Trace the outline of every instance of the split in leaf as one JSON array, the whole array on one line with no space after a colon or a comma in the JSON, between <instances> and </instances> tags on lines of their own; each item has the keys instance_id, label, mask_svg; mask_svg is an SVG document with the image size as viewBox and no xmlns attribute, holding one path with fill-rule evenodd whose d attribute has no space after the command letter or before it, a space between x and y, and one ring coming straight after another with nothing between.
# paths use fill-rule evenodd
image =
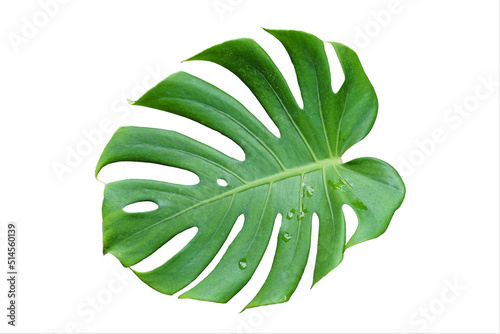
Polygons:
<instances>
[{"instance_id":1,"label":"split in leaf","mask_svg":"<svg viewBox=\"0 0 500 334\"><path fill-rule=\"evenodd\" d=\"M274 135L238 101L216 87L188 73L180 72L170 75L133 104L181 115L220 132L241 146L245 153L244 161L236 160L206 145L173 131L138 127L121 127L107 145L98 163L96 174L106 165L123 161L146 162L181 168L196 173L201 181L194 185L182 185L150 180L129 179L106 184L102 211L104 252L114 254L126 268L139 263L181 232L196 226L198 232L185 247L161 266L148 272L134 272L140 279L156 290L171 295L181 290L194 281L213 259L227 238L238 216L244 215L244 225L213 271L199 283L179 297L226 303L247 284L259 264L269 243L277 213L282 216L276 251L270 272L261 289L245 308L278 303L289 300L303 274L311 246L311 234L312 217L315 212L319 219L319 231L313 285L342 262L345 249L384 233L395 211L403 201L405 190L401 177L390 165L378 159L366 157L343 163L341 159L343 153L366 136L374 124L378 107L376 95L355 53L343 44L332 43L345 75L345 80L337 93L332 90L330 72L324 42L311 35L300 31L266 30L283 44L295 68L304 108L299 107L283 76L265 51L253 39L237 39L214 46L189 59L211 61L224 67L236 75L253 93L280 131L279 139ZM358 227L350 240L346 240L345 222L342 207L345 203L352 207L358 218ZM159 208L145 212L127 212L122 209L135 202L155 202Z\"/></svg>"}]
</instances>

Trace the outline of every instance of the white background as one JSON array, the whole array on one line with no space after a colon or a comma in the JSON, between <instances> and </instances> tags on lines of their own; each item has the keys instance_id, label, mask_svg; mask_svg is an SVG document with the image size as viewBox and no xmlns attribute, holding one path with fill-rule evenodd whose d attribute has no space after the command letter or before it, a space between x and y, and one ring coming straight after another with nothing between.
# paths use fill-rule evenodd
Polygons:
<instances>
[{"instance_id":1,"label":"white background","mask_svg":"<svg viewBox=\"0 0 500 334\"><path fill-rule=\"evenodd\" d=\"M499 332L499 98L498 89L499 31L499 1L284 1L229 0L185 1L24 1L2 1L0 8L1 79L0 268L6 272L5 230L9 221L19 224L19 268L18 327L6 326L6 281L0 283L0 330L4 332L275 332ZM92 176L101 151L118 125L140 125L176 129L232 155L242 154L220 136L196 124L162 112L126 105L125 98L134 99L172 72L184 70L220 86L248 105L259 116L263 112L242 84L225 71L209 63L184 63L180 62L214 44L238 37L253 37L274 57L297 94L291 65L280 44L259 28L306 30L324 40L340 42L355 49L379 97L379 115L370 135L344 155L344 161L361 156L374 156L389 162L401 172L407 187L407 197L383 236L347 250L343 263L310 291L312 276L309 270L289 303L237 313L257 292L267 273L260 269L246 288L226 305L179 299L156 292L138 280L110 255L102 256L100 205L104 186ZM272 244L261 267L268 268L273 255ZM335 84L339 85L338 63L332 62ZM81 159L69 158L76 149L86 153ZM90 143L84 133L94 133L94 143ZM58 172L53 168L64 165L68 168ZM123 177L128 170L111 173ZM103 122L113 127L101 129Z\"/></svg>"}]
</instances>

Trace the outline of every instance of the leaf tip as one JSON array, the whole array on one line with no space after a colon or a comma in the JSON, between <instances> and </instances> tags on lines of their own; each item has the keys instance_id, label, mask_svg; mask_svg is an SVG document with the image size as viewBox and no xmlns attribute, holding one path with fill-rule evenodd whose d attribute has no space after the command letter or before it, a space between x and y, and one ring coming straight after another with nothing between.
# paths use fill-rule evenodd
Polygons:
<instances>
[{"instance_id":1,"label":"leaf tip","mask_svg":"<svg viewBox=\"0 0 500 334\"><path fill-rule=\"evenodd\" d=\"M130 105L134 105L137 101L133 101L127 98L126 100Z\"/></svg>"},{"instance_id":2,"label":"leaf tip","mask_svg":"<svg viewBox=\"0 0 500 334\"><path fill-rule=\"evenodd\" d=\"M254 300L253 300L250 302L239 312L240 314L244 312L245 310L253 308L260 306L262 305L259 304L254 302Z\"/></svg>"},{"instance_id":3,"label":"leaf tip","mask_svg":"<svg viewBox=\"0 0 500 334\"><path fill-rule=\"evenodd\" d=\"M312 290L316 284L320 281L321 278L314 277L313 280L313 281L310 287L310 290Z\"/></svg>"},{"instance_id":4,"label":"leaf tip","mask_svg":"<svg viewBox=\"0 0 500 334\"><path fill-rule=\"evenodd\" d=\"M277 34L281 31L280 30L272 29L270 29L262 27L263 30L268 33L275 37L277 37L276 34Z\"/></svg>"},{"instance_id":5,"label":"leaf tip","mask_svg":"<svg viewBox=\"0 0 500 334\"><path fill-rule=\"evenodd\" d=\"M181 61L181 63L182 63L195 60L205 60L199 56L205 51L201 52L193 56Z\"/></svg>"},{"instance_id":6,"label":"leaf tip","mask_svg":"<svg viewBox=\"0 0 500 334\"><path fill-rule=\"evenodd\" d=\"M188 290L187 292L185 292L179 295L178 298L179 299L193 299L191 298L187 295Z\"/></svg>"},{"instance_id":7,"label":"leaf tip","mask_svg":"<svg viewBox=\"0 0 500 334\"><path fill-rule=\"evenodd\" d=\"M263 305L261 305L249 303L249 304L244 307L240 312L239 310L239 314L242 314L244 311L254 308L261 306L265 306Z\"/></svg>"}]
</instances>

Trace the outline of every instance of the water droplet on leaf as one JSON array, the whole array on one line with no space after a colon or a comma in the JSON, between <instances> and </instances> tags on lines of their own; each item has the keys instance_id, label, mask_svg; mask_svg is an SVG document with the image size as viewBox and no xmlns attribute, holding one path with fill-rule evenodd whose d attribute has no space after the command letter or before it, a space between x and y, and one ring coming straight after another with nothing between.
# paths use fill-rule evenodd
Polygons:
<instances>
[{"instance_id":1,"label":"water droplet on leaf","mask_svg":"<svg viewBox=\"0 0 500 334\"><path fill-rule=\"evenodd\" d=\"M314 195L315 189L311 186L306 186L305 191L307 197L312 197Z\"/></svg>"},{"instance_id":2,"label":"water droplet on leaf","mask_svg":"<svg viewBox=\"0 0 500 334\"><path fill-rule=\"evenodd\" d=\"M286 242L288 242L292 237L288 232L284 232L282 235L282 239Z\"/></svg>"},{"instance_id":3,"label":"water droplet on leaf","mask_svg":"<svg viewBox=\"0 0 500 334\"><path fill-rule=\"evenodd\" d=\"M366 210L368 209L364 203L359 200L355 200L353 203L353 207L354 206L359 209L362 210Z\"/></svg>"},{"instance_id":4,"label":"water droplet on leaf","mask_svg":"<svg viewBox=\"0 0 500 334\"><path fill-rule=\"evenodd\" d=\"M311 186L307 185L304 181L301 186L302 186L302 197L312 197L314 194L315 189Z\"/></svg>"},{"instance_id":5,"label":"water droplet on leaf","mask_svg":"<svg viewBox=\"0 0 500 334\"><path fill-rule=\"evenodd\" d=\"M329 179L328 184L331 185L334 189L339 190L343 192L346 192L347 188L347 186L343 181L339 179L340 180L336 183L332 183L334 182L330 180Z\"/></svg>"},{"instance_id":6,"label":"water droplet on leaf","mask_svg":"<svg viewBox=\"0 0 500 334\"><path fill-rule=\"evenodd\" d=\"M293 218L295 211L295 209L290 210L286 215L286 218L290 220L291 219Z\"/></svg>"},{"instance_id":7,"label":"water droplet on leaf","mask_svg":"<svg viewBox=\"0 0 500 334\"><path fill-rule=\"evenodd\" d=\"M245 270L247 267L248 266L246 258L242 258L241 260L240 258L239 265L238 263L240 270Z\"/></svg>"}]
</instances>

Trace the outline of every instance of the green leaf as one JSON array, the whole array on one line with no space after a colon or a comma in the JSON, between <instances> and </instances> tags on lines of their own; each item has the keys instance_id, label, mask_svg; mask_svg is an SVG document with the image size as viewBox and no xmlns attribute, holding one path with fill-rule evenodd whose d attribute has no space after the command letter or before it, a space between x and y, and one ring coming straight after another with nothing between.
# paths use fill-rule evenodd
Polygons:
<instances>
[{"instance_id":1,"label":"green leaf","mask_svg":"<svg viewBox=\"0 0 500 334\"><path fill-rule=\"evenodd\" d=\"M341 155L368 134L375 120L378 108L376 95L355 53L342 44L332 42L346 79L337 93L332 90L329 66L323 41L311 35L300 31L266 30L283 44L294 65L304 105L300 108L278 68L262 48L252 39L237 39L214 46L189 59L210 61L219 64L233 73L251 90L280 131L280 138L276 137L239 102L213 85L184 72L172 74L140 98L135 104L184 116L222 133L242 147L245 153L245 161L235 160L208 146L176 132L153 128L123 127L116 132L106 147L97 165L96 174L107 164L124 161L147 162L180 168L196 173L201 181L195 185L181 185L149 180L129 179L106 184L102 211L104 252L114 254L126 268L137 264L181 232L196 226L198 232L185 247L161 266L148 272L134 272L138 277L154 289L169 295L176 293L194 281L213 259L224 243L239 216L244 215L244 225L213 271L197 285L179 297L224 303L230 300L252 277L268 246L277 214L282 216L275 257L268 277L261 289L246 308L288 301L303 275L311 246L311 225L314 212L319 216L319 232L313 284L317 282L341 262L346 248L379 236L386 230L394 212L401 205L405 192L404 184L396 171L389 164L374 158L359 158L346 163L341 162ZM358 227L350 240L346 240L343 205L351 206L358 218ZM123 210L126 205L143 201L156 202L158 209L147 212L130 213ZM227 186L218 186L217 179L226 180Z\"/></svg>"}]
</instances>

